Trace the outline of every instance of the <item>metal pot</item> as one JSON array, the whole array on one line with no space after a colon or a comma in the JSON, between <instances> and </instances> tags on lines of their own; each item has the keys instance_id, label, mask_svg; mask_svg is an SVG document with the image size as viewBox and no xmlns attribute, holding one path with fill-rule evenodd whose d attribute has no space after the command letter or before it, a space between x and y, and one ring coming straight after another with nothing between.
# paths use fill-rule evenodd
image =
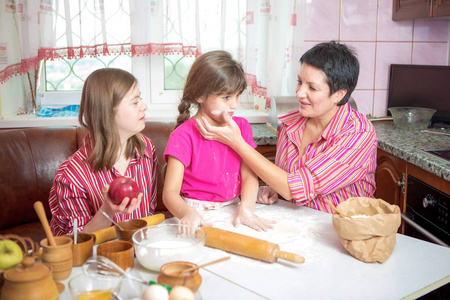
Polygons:
<instances>
[{"instance_id":1,"label":"metal pot","mask_svg":"<svg viewBox=\"0 0 450 300\"><path fill-rule=\"evenodd\" d=\"M437 110L427 108L415 107L392 107L388 109L392 115L395 127L400 129L415 130L419 130L426 129L430 125L431 119L434 114Z\"/></svg>"}]
</instances>

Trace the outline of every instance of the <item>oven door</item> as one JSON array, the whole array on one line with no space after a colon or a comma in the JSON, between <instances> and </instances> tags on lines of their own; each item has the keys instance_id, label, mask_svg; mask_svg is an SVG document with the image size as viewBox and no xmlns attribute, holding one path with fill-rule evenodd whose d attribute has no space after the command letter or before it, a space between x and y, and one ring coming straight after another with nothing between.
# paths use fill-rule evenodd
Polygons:
<instances>
[{"instance_id":1,"label":"oven door","mask_svg":"<svg viewBox=\"0 0 450 300\"><path fill-rule=\"evenodd\" d=\"M435 243L441 245L441 246L450 247L450 245L447 244L414 221L415 220L416 220L418 216L413 214L413 213L408 212L406 213L402 213L401 216L402 219L405 223L405 235L420 239L426 241Z\"/></svg>"},{"instance_id":2,"label":"oven door","mask_svg":"<svg viewBox=\"0 0 450 300\"><path fill-rule=\"evenodd\" d=\"M437 190L412 176L408 176L407 198L406 201L406 213L402 214L402 218L405 223L405 234L417 238L444 246L449 247L450 243L450 219L449 212L450 196L442 192Z\"/></svg>"}]
</instances>

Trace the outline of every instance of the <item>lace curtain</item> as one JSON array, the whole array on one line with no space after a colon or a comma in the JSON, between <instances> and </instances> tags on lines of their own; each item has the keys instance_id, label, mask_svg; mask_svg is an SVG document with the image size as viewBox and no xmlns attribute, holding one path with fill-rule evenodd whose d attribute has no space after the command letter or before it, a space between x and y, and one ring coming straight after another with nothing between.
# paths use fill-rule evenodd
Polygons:
<instances>
[{"instance_id":1,"label":"lace curtain","mask_svg":"<svg viewBox=\"0 0 450 300\"><path fill-rule=\"evenodd\" d=\"M297 72L302 42L304 0L286 0L282 1L268 0L118 0L81 0L77 1L61 0L0 0L1 29L0 34L0 82L4 82L13 76L24 74L39 67L39 62L45 59L52 60L64 57L70 59L122 53L127 53L133 56L181 54L185 56L197 56L208 51L219 49L227 50L243 64L252 93L268 99L273 95L283 95L293 91Z\"/></svg>"}]
</instances>

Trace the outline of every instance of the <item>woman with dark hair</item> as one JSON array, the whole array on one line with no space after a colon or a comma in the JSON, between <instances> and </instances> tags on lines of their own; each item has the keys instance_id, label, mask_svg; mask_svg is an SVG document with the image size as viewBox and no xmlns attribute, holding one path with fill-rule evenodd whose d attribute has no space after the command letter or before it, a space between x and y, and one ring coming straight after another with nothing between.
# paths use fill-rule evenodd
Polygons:
<instances>
[{"instance_id":1,"label":"woman with dark hair","mask_svg":"<svg viewBox=\"0 0 450 300\"><path fill-rule=\"evenodd\" d=\"M79 232L91 232L110 226L111 222L104 216L101 210L117 221L140 218L153 214L156 206L156 182L157 158L155 148L151 140L140 134L145 127L145 113L147 106L142 100L136 78L128 72L119 69L108 68L97 70L90 74L83 87L79 115L79 122L88 132L80 149L62 163L57 172L50 193L49 202L52 215L51 228L54 235L63 235L73 232L74 219L77 219ZM125 198L117 205L111 202L107 194L111 180L121 176L129 177L135 180L141 192L138 197L133 199Z\"/></svg>"},{"instance_id":2,"label":"woman with dark hair","mask_svg":"<svg viewBox=\"0 0 450 300\"><path fill-rule=\"evenodd\" d=\"M372 197L375 190L375 177L377 141L374 127L362 114L352 109L347 102L356 86L359 73L359 63L352 51L346 45L333 42L317 44L300 58L301 68L298 74L298 81L296 95L299 101L299 109L279 118L281 122L277 142L276 165L271 163L255 150L245 144L236 125L228 116L224 114L228 126L217 127L203 119L196 122L204 138L221 142L233 148L256 174L269 185L260 189L258 202L269 204L277 201L279 193L286 200L330 213L332 211L328 201L336 205L352 197Z\"/></svg>"}]
</instances>

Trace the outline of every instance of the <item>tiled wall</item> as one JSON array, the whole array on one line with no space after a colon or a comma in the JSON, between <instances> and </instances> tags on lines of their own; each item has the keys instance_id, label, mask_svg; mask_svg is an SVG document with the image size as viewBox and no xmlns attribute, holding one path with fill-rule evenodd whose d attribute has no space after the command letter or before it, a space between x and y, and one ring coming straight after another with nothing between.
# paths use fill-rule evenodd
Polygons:
<instances>
[{"instance_id":1,"label":"tiled wall","mask_svg":"<svg viewBox=\"0 0 450 300\"><path fill-rule=\"evenodd\" d=\"M387 104L389 73L390 64L416 64L449 65L449 27L450 21L446 19L436 20L418 20L392 21L392 0L307 0L306 9L306 24L304 37L305 41L304 45L305 51L320 42L334 40L349 44L356 50L361 69L358 84L353 94L360 112L374 116L385 116L387 111Z\"/></svg>"}]
</instances>

